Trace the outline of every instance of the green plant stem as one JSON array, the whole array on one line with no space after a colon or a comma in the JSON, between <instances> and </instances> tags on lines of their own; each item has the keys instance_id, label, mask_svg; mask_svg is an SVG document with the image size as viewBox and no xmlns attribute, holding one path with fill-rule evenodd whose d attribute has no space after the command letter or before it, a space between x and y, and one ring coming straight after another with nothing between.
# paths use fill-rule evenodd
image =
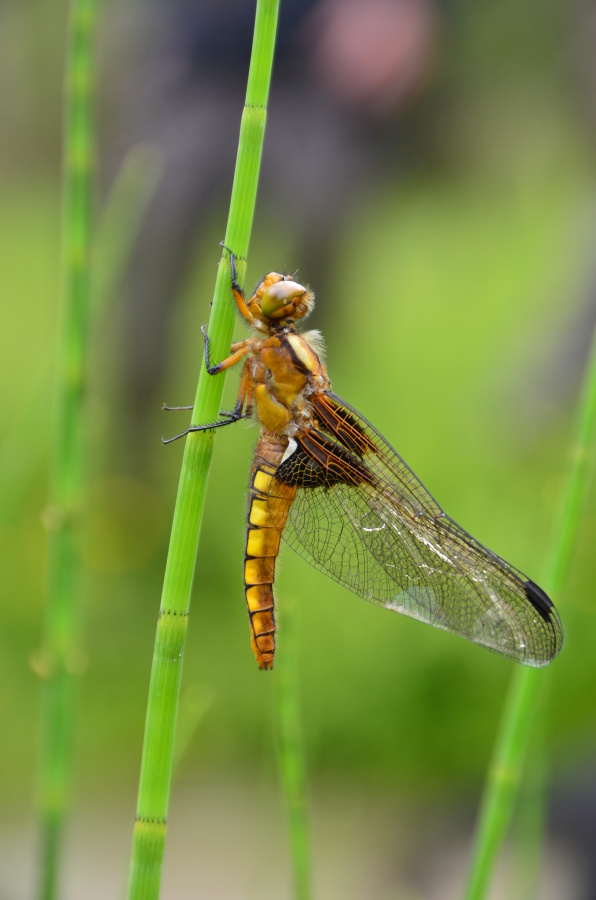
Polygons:
<instances>
[{"instance_id":1,"label":"green plant stem","mask_svg":"<svg viewBox=\"0 0 596 900\"><path fill-rule=\"evenodd\" d=\"M174 737L184 648L194 570L209 469L213 450L214 432L198 432L187 436L174 515L156 635L149 691L136 820L134 830L128 897L132 900L148 900L159 896L172 766ZM258 0L246 99L241 122L239 145L225 243L238 257L237 279L242 283L254 211L266 117L266 109L273 58L279 0ZM229 263L224 252L218 271L209 328L213 359L221 359L229 352L235 317L235 307L231 299ZM210 377L202 364L192 419L193 425L218 418L224 381L222 377Z\"/></svg>"},{"instance_id":2,"label":"green plant stem","mask_svg":"<svg viewBox=\"0 0 596 900\"><path fill-rule=\"evenodd\" d=\"M132 147L124 158L98 217L97 227L93 236L92 259L92 306L93 316L99 318L112 307L123 275L143 220L163 173L163 160L160 149L149 144L140 143Z\"/></svg>"},{"instance_id":3,"label":"green plant stem","mask_svg":"<svg viewBox=\"0 0 596 900\"><path fill-rule=\"evenodd\" d=\"M72 767L72 741L74 725L74 675L80 667L77 603L77 589L80 564L76 543L82 482L82 409L87 352L87 329L90 299L91 198L94 155L94 134L92 114L94 71L93 54L96 18L96 0L72 0L65 72L65 114L63 153L63 188L61 280L61 316L56 379L56 397L50 482L50 502L43 519L48 530L48 581L44 644L40 657L40 670L45 677L42 705L42 730L39 781L39 800L43 847L39 896L47 900L56 896L61 838L67 806Z\"/></svg>"},{"instance_id":4,"label":"green plant stem","mask_svg":"<svg viewBox=\"0 0 596 900\"><path fill-rule=\"evenodd\" d=\"M465 900L480 900L485 896L499 851L511 819L514 804L521 779L524 759L533 724L534 715L545 680L545 673L538 670L518 668L514 673L506 702L481 804L475 839L472 862ZM592 472L596 431L596 336L595 332L579 401L574 436L571 447L568 477L549 555L544 583L548 593L556 600L560 597L567 579Z\"/></svg>"},{"instance_id":5,"label":"green plant stem","mask_svg":"<svg viewBox=\"0 0 596 900\"><path fill-rule=\"evenodd\" d=\"M147 145L138 145L130 150L123 162L98 219L97 227L93 235L91 253L91 289L89 332L93 335L94 325L111 311L121 278L144 214L161 175L162 162L157 152ZM40 419L40 411L47 405L48 387L56 354L56 348L50 345L38 364L38 368L28 392L19 405L19 411L6 438L0 447L0 542L3 536L2 528L12 520L37 468L41 466L46 450L46 443L39 439L40 430L46 429L46 421Z\"/></svg>"},{"instance_id":6,"label":"green plant stem","mask_svg":"<svg viewBox=\"0 0 596 900\"><path fill-rule=\"evenodd\" d=\"M276 712L279 747L278 751L280 772L284 793L288 824L294 882L294 900L309 900L311 895L310 884L310 854L306 794L307 777L301 724L297 645L295 613L290 597L286 597L284 607L283 653L279 655L277 666L277 697Z\"/></svg>"},{"instance_id":7,"label":"green plant stem","mask_svg":"<svg viewBox=\"0 0 596 900\"><path fill-rule=\"evenodd\" d=\"M536 723L527 751L531 755L532 765L526 767L524 782L520 792L518 812L514 820L512 832L513 855L513 870L512 881L515 885L515 895L529 900L538 896L543 846L543 837L547 811L546 798L547 766L546 717L543 712L550 691L546 690L542 695L540 706L537 712Z\"/></svg>"}]
</instances>

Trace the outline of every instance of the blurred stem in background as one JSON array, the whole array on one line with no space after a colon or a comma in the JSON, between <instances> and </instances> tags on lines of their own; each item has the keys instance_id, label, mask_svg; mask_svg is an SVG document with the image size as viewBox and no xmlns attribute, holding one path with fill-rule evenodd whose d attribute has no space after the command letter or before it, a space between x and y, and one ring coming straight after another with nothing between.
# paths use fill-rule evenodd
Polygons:
<instances>
[{"instance_id":1,"label":"blurred stem in background","mask_svg":"<svg viewBox=\"0 0 596 900\"><path fill-rule=\"evenodd\" d=\"M495 746L482 800L467 891L465 900L482 900L486 895L497 857L509 825L522 774L524 759L545 679L545 672L519 667L514 673ZM574 437L570 449L569 471L547 565L544 588L557 601L561 597L568 575L592 472L596 431L596 335L595 331L578 406ZM535 816L536 827L541 828L541 816Z\"/></svg>"},{"instance_id":2,"label":"blurred stem in background","mask_svg":"<svg viewBox=\"0 0 596 900\"><path fill-rule=\"evenodd\" d=\"M111 311L119 284L144 215L161 176L162 162L157 150L148 145L140 144L131 149L125 158L99 215L91 246L91 288L89 332L93 335L94 328ZM37 373L29 390L20 405L19 413L0 449L0 530L8 524L19 507L37 469L41 464L46 448L38 438L40 426L40 411L44 409L47 401L48 385L57 350L51 345L39 362ZM31 662L37 670L37 657Z\"/></svg>"},{"instance_id":3,"label":"blurred stem in background","mask_svg":"<svg viewBox=\"0 0 596 900\"><path fill-rule=\"evenodd\" d=\"M92 300L91 306L94 318L109 312L114 302L118 288L130 256L143 219L162 176L164 164L161 149L147 143L138 143L127 152L112 184L99 215L93 238L91 282Z\"/></svg>"},{"instance_id":4,"label":"blurred stem in background","mask_svg":"<svg viewBox=\"0 0 596 900\"><path fill-rule=\"evenodd\" d=\"M544 827L547 813L548 756L545 711L548 706L549 692L548 687L542 694L531 739L526 752L532 760L531 766L527 766L519 798L519 808L513 823L512 834L513 853L512 880L517 896L530 900L539 896Z\"/></svg>"},{"instance_id":5,"label":"blurred stem in background","mask_svg":"<svg viewBox=\"0 0 596 900\"><path fill-rule=\"evenodd\" d=\"M310 900L310 854L306 794L307 777L301 720L298 657L298 639L295 619L296 611L292 596L287 595L284 599L282 652L277 657L277 698L276 709L279 765L286 807L294 882L294 900Z\"/></svg>"},{"instance_id":6,"label":"blurred stem in background","mask_svg":"<svg viewBox=\"0 0 596 900\"><path fill-rule=\"evenodd\" d=\"M45 679L42 703L42 726L39 783L39 800L43 846L39 897L51 900L57 895L61 842L71 780L74 721L74 676L82 669L77 603L80 561L77 543L81 501L83 458L82 410L87 360L87 335L91 292L90 287L91 202L95 141L92 110L94 87L94 49L96 22L96 0L71 0L65 70L63 160L63 197L61 245L61 318L58 344L49 499L43 522L48 530L48 582L44 642L38 669Z\"/></svg>"},{"instance_id":7,"label":"blurred stem in background","mask_svg":"<svg viewBox=\"0 0 596 900\"><path fill-rule=\"evenodd\" d=\"M156 633L148 700L136 819L134 830L128 897L132 900L146 900L159 897L173 756L174 738L183 658L193 577L209 469L213 451L213 430L187 435L173 522ZM273 59L279 0L258 0L245 106L242 115L238 152L225 243L238 256L237 277L243 283L255 203L266 120L266 110ZM235 308L230 291L230 269L226 250L219 265L209 325L212 359L223 359L229 352L235 318ZM202 363L192 419L193 424L216 421L219 415L224 378L210 376Z\"/></svg>"}]
</instances>

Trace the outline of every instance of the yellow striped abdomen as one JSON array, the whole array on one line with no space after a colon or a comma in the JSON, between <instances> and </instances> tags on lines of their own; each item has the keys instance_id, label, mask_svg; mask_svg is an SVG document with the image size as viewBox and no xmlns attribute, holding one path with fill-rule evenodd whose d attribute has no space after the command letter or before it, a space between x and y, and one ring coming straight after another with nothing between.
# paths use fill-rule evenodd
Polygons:
<instances>
[{"instance_id":1,"label":"yellow striped abdomen","mask_svg":"<svg viewBox=\"0 0 596 900\"><path fill-rule=\"evenodd\" d=\"M251 645L260 669L272 669L275 650L275 622L273 588L275 568L283 528L297 489L275 483L275 493L283 496L276 502L276 524L271 517L268 497L273 477L286 449L287 441L272 440L261 435L256 447L250 482L247 539L245 562L245 588L251 632Z\"/></svg>"}]
</instances>

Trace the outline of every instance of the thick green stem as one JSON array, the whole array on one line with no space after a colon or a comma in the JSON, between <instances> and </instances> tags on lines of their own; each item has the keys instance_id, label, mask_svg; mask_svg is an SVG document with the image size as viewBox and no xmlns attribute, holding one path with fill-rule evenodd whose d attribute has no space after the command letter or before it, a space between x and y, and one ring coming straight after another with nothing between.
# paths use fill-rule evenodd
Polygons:
<instances>
[{"instance_id":1,"label":"thick green stem","mask_svg":"<svg viewBox=\"0 0 596 900\"><path fill-rule=\"evenodd\" d=\"M480 900L485 897L498 853L509 825L522 774L524 759L534 720L534 715L545 680L545 672L519 668L514 673L505 707L481 805L466 900ZM567 579L592 472L596 431L596 336L595 332L578 408L575 435L571 447L568 477L556 526L544 582L547 592L557 601L560 597Z\"/></svg>"},{"instance_id":2,"label":"thick green stem","mask_svg":"<svg viewBox=\"0 0 596 900\"><path fill-rule=\"evenodd\" d=\"M63 204L61 278L62 303L56 379L56 403L53 434L49 505L43 519L49 533L48 580L44 646L37 660L37 669L45 679L42 703L42 736L39 781L39 798L43 846L40 897L50 900L56 896L61 838L67 806L72 767L72 742L74 711L74 675L80 667L77 604L79 561L76 543L82 486L82 409L87 351L87 329L90 300L91 201L94 146L92 111L94 71L93 56L96 16L96 0L72 0L65 74L65 111L63 166Z\"/></svg>"},{"instance_id":3,"label":"thick green stem","mask_svg":"<svg viewBox=\"0 0 596 900\"><path fill-rule=\"evenodd\" d=\"M184 648L194 570L209 469L213 450L214 432L199 432L187 436L174 515L156 636L149 692L136 821L134 832L128 897L132 900L148 900L159 896L173 755L174 737ZM266 117L266 109L272 66L279 0L258 0L246 101L241 123L238 153L225 243L238 256L238 280L243 280L254 211ZM231 297L229 264L225 253L219 266L209 326L209 332L214 358L222 358L229 352L235 316L235 308ZM195 425L218 418L224 377L210 377L202 364L192 421Z\"/></svg>"}]
</instances>

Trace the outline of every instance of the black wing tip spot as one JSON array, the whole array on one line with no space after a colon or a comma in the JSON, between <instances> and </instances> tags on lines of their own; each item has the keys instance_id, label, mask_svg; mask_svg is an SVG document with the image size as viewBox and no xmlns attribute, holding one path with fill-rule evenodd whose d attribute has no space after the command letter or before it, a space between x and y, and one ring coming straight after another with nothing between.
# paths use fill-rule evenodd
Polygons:
<instances>
[{"instance_id":1,"label":"black wing tip spot","mask_svg":"<svg viewBox=\"0 0 596 900\"><path fill-rule=\"evenodd\" d=\"M536 584L532 580L527 580L524 585L526 597L545 622L551 622L553 617L552 612L554 609L554 605L546 593Z\"/></svg>"}]
</instances>

